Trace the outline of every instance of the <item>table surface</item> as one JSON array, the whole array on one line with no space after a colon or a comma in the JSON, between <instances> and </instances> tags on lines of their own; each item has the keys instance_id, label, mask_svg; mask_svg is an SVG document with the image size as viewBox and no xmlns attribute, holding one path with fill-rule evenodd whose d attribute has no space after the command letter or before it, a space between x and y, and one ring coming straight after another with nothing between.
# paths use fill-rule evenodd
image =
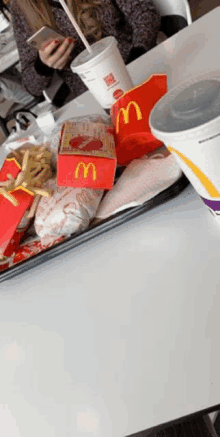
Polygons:
<instances>
[{"instance_id":1,"label":"table surface","mask_svg":"<svg viewBox=\"0 0 220 437\"><path fill-rule=\"evenodd\" d=\"M184 192L175 199L50 261L21 276L0 284L0 371L0 428L5 425L9 437L56 437L60 436L123 437L218 404L220 389L220 357L218 352L220 323L219 262L220 227L190 185ZM220 32L220 8L217 8L128 66L135 83L141 82L153 72L168 72L170 88L189 74L213 68L220 68L219 44ZM64 116L103 111L88 92L57 114Z\"/></svg>"}]
</instances>

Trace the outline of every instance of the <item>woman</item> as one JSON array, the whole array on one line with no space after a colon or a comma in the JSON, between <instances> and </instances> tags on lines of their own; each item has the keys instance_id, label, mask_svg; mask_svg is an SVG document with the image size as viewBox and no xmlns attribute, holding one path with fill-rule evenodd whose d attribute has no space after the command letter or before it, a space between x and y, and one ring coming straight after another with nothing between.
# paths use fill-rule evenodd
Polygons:
<instances>
[{"instance_id":1,"label":"woman","mask_svg":"<svg viewBox=\"0 0 220 437\"><path fill-rule=\"evenodd\" d=\"M29 93L35 96L40 96L43 90L50 85L55 69L63 80L62 95L72 93L73 99L87 90L80 78L70 70L70 62L85 48L58 0L11 0L10 7L15 37L20 55L23 83ZM104 37L112 35L118 40L118 46L125 63L130 62L150 49L156 44L156 40L160 25L160 18L152 0L65 0L90 44ZM39 52L26 43L27 39L45 24L55 29L67 37L60 47L58 41L53 41L47 46L42 46Z\"/></svg>"},{"instance_id":2,"label":"woman","mask_svg":"<svg viewBox=\"0 0 220 437\"><path fill-rule=\"evenodd\" d=\"M28 104L33 101L33 96L28 93L21 84L21 78L17 69L12 67L5 72L0 73L0 94L3 98L0 103L4 103L5 100L10 100L16 103L20 103L24 105L24 106ZM0 0L0 13L3 13L4 16L8 21L10 25L10 14L8 6L6 1ZM4 40L7 41L6 39L11 37L10 27L4 31ZM1 39L1 34L0 37Z\"/></svg>"}]
</instances>

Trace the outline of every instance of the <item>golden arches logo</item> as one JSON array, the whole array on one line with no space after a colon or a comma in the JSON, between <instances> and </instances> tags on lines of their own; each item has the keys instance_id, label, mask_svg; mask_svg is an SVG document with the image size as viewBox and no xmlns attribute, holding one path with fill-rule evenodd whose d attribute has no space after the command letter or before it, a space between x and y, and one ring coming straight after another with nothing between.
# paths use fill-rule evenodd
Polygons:
<instances>
[{"instance_id":1,"label":"golden arches logo","mask_svg":"<svg viewBox=\"0 0 220 437\"><path fill-rule=\"evenodd\" d=\"M92 168L93 181L97 179L97 172L96 167L91 161L90 163L86 165L85 163L81 162L79 162L76 167L75 172L75 178L78 179L79 175L80 168L82 167L83 171L83 175L84 179L88 177L88 175L90 167Z\"/></svg>"},{"instance_id":2,"label":"golden arches logo","mask_svg":"<svg viewBox=\"0 0 220 437\"><path fill-rule=\"evenodd\" d=\"M142 119L142 115L141 110L139 106L135 101L130 101L132 102L129 102L126 108L120 108L120 109L117 115L116 124L116 133L120 132L119 131L119 123L120 113L122 112L123 117L125 125L129 123L129 111L132 104L136 110L137 120L141 120Z\"/></svg>"},{"instance_id":3,"label":"golden arches logo","mask_svg":"<svg viewBox=\"0 0 220 437\"><path fill-rule=\"evenodd\" d=\"M173 152L177 154L181 159L191 170L200 181L201 183L205 188L210 196L211 197L220 197L220 193L215 187L209 179L191 160L181 153L175 149L171 147L167 147L170 152Z\"/></svg>"}]
</instances>

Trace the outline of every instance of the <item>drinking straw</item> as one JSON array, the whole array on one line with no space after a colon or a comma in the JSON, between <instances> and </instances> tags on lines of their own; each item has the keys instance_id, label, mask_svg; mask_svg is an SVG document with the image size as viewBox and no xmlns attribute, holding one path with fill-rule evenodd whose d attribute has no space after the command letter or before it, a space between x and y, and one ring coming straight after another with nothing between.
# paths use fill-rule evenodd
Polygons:
<instances>
[{"instance_id":1,"label":"drinking straw","mask_svg":"<svg viewBox=\"0 0 220 437\"><path fill-rule=\"evenodd\" d=\"M92 49L90 45L88 43L86 39L78 25L76 21L71 13L64 0L59 0L64 10L68 16L76 31L84 44L89 52L92 53Z\"/></svg>"}]
</instances>

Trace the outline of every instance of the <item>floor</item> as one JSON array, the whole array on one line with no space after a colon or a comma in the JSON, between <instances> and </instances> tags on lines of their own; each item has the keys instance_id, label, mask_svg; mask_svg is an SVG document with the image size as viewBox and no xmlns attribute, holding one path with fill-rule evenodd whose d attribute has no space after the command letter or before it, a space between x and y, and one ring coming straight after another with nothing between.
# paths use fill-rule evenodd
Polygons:
<instances>
[{"instance_id":1,"label":"floor","mask_svg":"<svg viewBox=\"0 0 220 437\"><path fill-rule=\"evenodd\" d=\"M219 6L220 6L219 0L188 0L190 7L193 21L194 21L210 11L215 8Z\"/></svg>"},{"instance_id":2,"label":"floor","mask_svg":"<svg viewBox=\"0 0 220 437\"><path fill-rule=\"evenodd\" d=\"M210 11L216 7L219 6L219 0L188 0L190 7L193 21L194 21ZM1 145L5 138L0 128L0 143ZM5 104L0 104L0 112L4 111L6 108L2 106ZM9 128L13 126L13 121L9 124ZM5 106L9 105L6 101Z\"/></svg>"}]
</instances>

